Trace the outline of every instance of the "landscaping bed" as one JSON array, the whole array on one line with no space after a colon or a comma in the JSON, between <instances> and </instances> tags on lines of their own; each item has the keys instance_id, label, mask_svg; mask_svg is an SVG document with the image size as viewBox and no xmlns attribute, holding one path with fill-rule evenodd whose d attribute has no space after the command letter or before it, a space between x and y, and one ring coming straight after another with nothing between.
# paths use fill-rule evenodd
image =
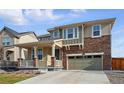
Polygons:
<instances>
[{"instance_id":1,"label":"landscaping bed","mask_svg":"<svg viewBox=\"0 0 124 93\"><path fill-rule=\"evenodd\" d=\"M1 70L0 71L0 84L11 84L24 80L38 75L41 74L39 71L35 71L31 70L33 71L29 70L31 71L27 70L22 71L24 70L20 71L16 71L8 72Z\"/></svg>"},{"instance_id":2,"label":"landscaping bed","mask_svg":"<svg viewBox=\"0 0 124 93\"><path fill-rule=\"evenodd\" d=\"M110 83L115 84L124 84L124 71L105 71L105 72L107 76L110 81Z\"/></svg>"}]
</instances>

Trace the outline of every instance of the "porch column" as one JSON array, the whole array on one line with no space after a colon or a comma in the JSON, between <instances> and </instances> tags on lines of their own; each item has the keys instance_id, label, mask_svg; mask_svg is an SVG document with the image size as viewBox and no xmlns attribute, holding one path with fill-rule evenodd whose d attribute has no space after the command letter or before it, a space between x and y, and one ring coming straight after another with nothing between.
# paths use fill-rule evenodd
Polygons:
<instances>
[{"instance_id":1,"label":"porch column","mask_svg":"<svg viewBox=\"0 0 124 93\"><path fill-rule=\"evenodd\" d=\"M4 60L6 60L6 50L4 48L3 59Z\"/></svg>"},{"instance_id":2,"label":"porch column","mask_svg":"<svg viewBox=\"0 0 124 93\"><path fill-rule=\"evenodd\" d=\"M21 66L22 58L22 49L23 48L19 47L19 55L18 62L18 66Z\"/></svg>"},{"instance_id":3,"label":"porch column","mask_svg":"<svg viewBox=\"0 0 124 93\"><path fill-rule=\"evenodd\" d=\"M55 44L53 44L52 47L52 53L51 62L51 66L53 66L54 68L55 64Z\"/></svg>"},{"instance_id":4,"label":"porch column","mask_svg":"<svg viewBox=\"0 0 124 93\"><path fill-rule=\"evenodd\" d=\"M37 51L37 47L36 46L32 47L34 48L34 66L37 67L38 66L38 62Z\"/></svg>"}]
</instances>

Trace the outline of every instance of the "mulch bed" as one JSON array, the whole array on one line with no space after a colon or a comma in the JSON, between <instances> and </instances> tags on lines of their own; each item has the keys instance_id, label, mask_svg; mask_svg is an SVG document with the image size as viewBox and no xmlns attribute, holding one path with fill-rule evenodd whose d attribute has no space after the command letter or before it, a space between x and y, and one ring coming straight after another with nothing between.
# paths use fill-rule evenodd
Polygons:
<instances>
[{"instance_id":1,"label":"mulch bed","mask_svg":"<svg viewBox=\"0 0 124 93\"><path fill-rule=\"evenodd\" d=\"M110 83L115 84L124 84L124 71L105 71L105 72L107 76L110 81Z\"/></svg>"}]
</instances>

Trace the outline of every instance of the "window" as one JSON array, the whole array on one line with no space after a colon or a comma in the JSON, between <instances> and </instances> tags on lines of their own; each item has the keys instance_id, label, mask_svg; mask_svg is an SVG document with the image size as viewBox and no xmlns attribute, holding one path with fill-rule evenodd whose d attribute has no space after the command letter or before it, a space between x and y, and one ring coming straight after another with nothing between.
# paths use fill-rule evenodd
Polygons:
<instances>
[{"instance_id":1,"label":"window","mask_svg":"<svg viewBox=\"0 0 124 93\"><path fill-rule=\"evenodd\" d=\"M92 58L92 56L90 55L88 55L87 58Z\"/></svg>"},{"instance_id":2,"label":"window","mask_svg":"<svg viewBox=\"0 0 124 93\"><path fill-rule=\"evenodd\" d=\"M67 57L70 59L74 59L76 57L72 56Z\"/></svg>"},{"instance_id":3,"label":"window","mask_svg":"<svg viewBox=\"0 0 124 93\"><path fill-rule=\"evenodd\" d=\"M42 60L42 54L43 56L42 49L38 49L38 59L41 60Z\"/></svg>"},{"instance_id":4,"label":"window","mask_svg":"<svg viewBox=\"0 0 124 93\"><path fill-rule=\"evenodd\" d=\"M11 44L11 38L8 36L4 36L2 42L4 46L7 46Z\"/></svg>"},{"instance_id":5,"label":"window","mask_svg":"<svg viewBox=\"0 0 124 93\"><path fill-rule=\"evenodd\" d=\"M100 37L101 35L101 25L94 25L96 26L92 26L92 37Z\"/></svg>"},{"instance_id":6,"label":"window","mask_svg":"<svg viewBox=\"0 0 124 93\"><path fill-rule=\"evenodd\" d=\"M60 35L59 31L55 31L57 32L53 32L53 38L59 38L60 36Z\"/></svg>"},{"instance_id":7,"label":"window","mask_svg":"<svg viewBox=\"0 0 124 93\"><path fill-rule=\"evenodd\" d=\"M101 58L101 55L94 55L94 58Z\"/></svg>"},{"instance_id":8,"label":"window","mask_svg":"<svg viewBox=\"0 0 124 93\"><path fill-rule=\"evenodd\" d=\"M31 52L32 56L31 54L33 60L34 58L34 49L32 47L32 54Z\"/></svg>"},{"instance_id":9,"label":"window","mask_svg":"<svg viewBox=\"0 0 124 93\"><path fill-rule=\"evenodd\" d=\"M63 38L66 39L73 39L78 38L78 34L79 36L78 32L78 28L67 28L69 29L64 29L63 32Z\"/></svg>"},{"instance_id":10,"label":"window","mask_svg":"<svg viewBox=\"0 0 124 93\"><path fill-rule=\"evenodd\" d=\"M74 33L73 32L73 28L69 28L71 29L68 29L68 38L73 38Z\"/></svg>"},{"instance_id":11,"label":"window","mask_svg":"<svg viewBox=\"0 0 124 93\"><path fill-rule=\"evenodd\" d=\"M83 59L83 56L76 56L77 59Z\"/></svg>"},{"instance_id":12,"label":"window","mask_svg":"<svg viewBox=\"0 0 124 93\"><path fill-rule=\"evenodd\" d=\"M75 34L75 38L77 38L78 34L77 32L77 28L74 28Z\"/></svg>"},{"instance_id":13,"label":"window","mask_svg":"<svg viewBox=\"0 0 124 93\"><path fill-rule=\"evenodd\" d=\"M64 34L63 35L64 39L66 39L66 30L64 30Z\"/></svg>"},{"instance_id":14,"label":"window","mask_svg":"<svg viewBox=\"0 0 124 93\"><path fill-rule=\"evenodd\" d=\"M43 54L42 49L38 49L37 53L39 61L40 60L42 60ZM32 49L32 59L34 59L34 49Z\"/></svg>"}]
</instances>

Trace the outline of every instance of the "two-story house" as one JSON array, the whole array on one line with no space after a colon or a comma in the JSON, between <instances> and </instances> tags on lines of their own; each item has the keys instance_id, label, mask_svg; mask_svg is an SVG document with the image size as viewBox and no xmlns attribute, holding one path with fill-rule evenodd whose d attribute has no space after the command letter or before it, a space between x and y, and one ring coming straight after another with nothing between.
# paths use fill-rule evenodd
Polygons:
<instances>
[{"instance_id":1,"label":"two-story house","mask_svg":"<svg viewBox=\"0 0 124 93\"><path fill-rule=\"evenodd\" d=\"M16 61L14 62L18 61L19 55L19 48L13 45L16 45L14 44L25 43L34 41L38 41L37 37L34 32L25 32L19 33L7 27L5 27L1 30L0 35L0 45L2 49L3 47L3 55L2 57L4 58L0 58L6 61ZM27 57L26 52L28 50L26 50L23 48L22 58L25 59L26 55Z\"/></svg>"},{"instance_id":2,"label":"two-story house","mask_svg":"<svg viewBox=\"0 0 124 93\"><path fill-rule=\"evenodd\" d=\"M108 18L110 19L105 19L90 21L77 23L54 27L55 28L48 29L49 34L38 36L37 36L33 33L31 34L33 39L34 40L27 38L29 36L29 32L28 35L19 33L19 37L13 34L11 35L15 37L13 38L19 38L21 39L17 42L19 43L15 43L10 47L15 47L19 50L13 49L14 57L16 61L18 58L19 66L20 67L25 67L44 68L62 68L72 70L110 70L111 68L111 32L113 25L115 21L115 18ZM16 52L19 52L17 57ZM3 46L5 42L2 42ZM5 31L1 31L1 33L3 32ZM4 41L4 39L0 39L2 40ZM19 42L20 40L23 42ZM24 52L25 49L25 54Z\"/></svg>"}]
</instances>

